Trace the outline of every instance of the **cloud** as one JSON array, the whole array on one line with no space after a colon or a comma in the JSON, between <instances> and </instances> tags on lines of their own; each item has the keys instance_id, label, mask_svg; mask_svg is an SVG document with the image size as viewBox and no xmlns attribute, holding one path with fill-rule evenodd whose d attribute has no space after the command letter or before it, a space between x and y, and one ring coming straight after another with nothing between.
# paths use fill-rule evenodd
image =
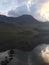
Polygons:
<instances>
[{"instance_id":1,"label":"cloud","mask_svg":"<svg viewBox=\"0 0 49 65\"><path fill-rule=\"evenodd\" d=\"M4 15L8 16L7 13L7 12L0 11L0 15Z\"/></svg>"},{"instance_id":2,"label":"cloud","mask_svg":"<svg viewBox=\"0 0 49 65\"><path fill-rule=\"evenodd\" d=\"M26 14L32 14L29 12L31 12L30 8L32 4L34 4L33 0L22 0L24 1L20 0L22 1L18 0L17 2L19 3L17 7L16 5L16 7L13 11L13 7L8 13L8 15L14 17L12 16L17 16L15 17Z\"/></svg>"},{"instance_id":3,"label":"cloud","mask_svg":"<svg viewBox=\"0 0 49 65\"><path fill-rule=\"evenodd\" d=\"M17 0L18 6L14 9L16 10L11 9L8 13L8 15L14 17L12 16L17 16L15 17L25 14L30 14L37 19L41 21L45 21L47 19L45 17L41 16L39 12L38 11L42 4L48 1L49 0Z\"/></svg>"},{"instance_id":4,"label":"cloud","mask_svg":"<svg viewBox=\"0 0 49 65\"><path fill-rule=\"evenodd\" d=\"M25 14L30 14L31 15L38 20L43 21L47 21L49 19L47 18L46 18L40 15L41 10L39 13L39 9L40 9L42 4L44 4L44 3L49 1L49 0L0 0L0 11L5 12L9 12L7 13L9 17L10 16L15 17ZM4 14L4 13L3 12L3 14ZM6 15L6 14L5 13L5 15ZM48 16L49 16L49 15L48 14Z\"/></svg>"},{"instance_id":5,"label":"cloud","mask_svg":"<svg viewBox=\"0 0 49 65\"><path fill-rule=\"evenodd\" d=\"M37 10L38 14L41 14L39 15L49 21L49 1L45 2L45 3L41 5L41 7Z\"/></svg>"},{"instance_id":6,"label":"cloud","mask_svg":"<svg viewBox=\"0 0 49 65\"><path fill-rule=\"evenodd\" d=\"M15 9L10 10L8 13L9 16L11 16L15 17L20 16L24 14L28 14L28 11L27 6L23 5L24 6L21 6Z\"/></svg>"}]
</instances>

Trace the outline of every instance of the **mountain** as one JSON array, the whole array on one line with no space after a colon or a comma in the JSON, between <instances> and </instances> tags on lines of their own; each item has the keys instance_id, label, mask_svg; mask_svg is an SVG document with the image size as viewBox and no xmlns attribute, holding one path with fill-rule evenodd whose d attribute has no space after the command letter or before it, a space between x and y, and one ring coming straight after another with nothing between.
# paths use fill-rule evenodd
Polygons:
<instances>
[{"instance_id":1,"label":"mountain","mask_svg":"<svg viewBox=\"0 0 49 65\"><path fill-rule=\"evenodd\" d=\"M32 22L32 21L35 21L36 22L36 20L31 15L23 15L19 17L7 17L3 15L0 15L0 22L8 22L8 23L18 23L18 22L24 22L24 21L30 23L30 21ZM31 20L29 21L29 20Z\"/></svg>"},{"instance_id":2,"label":"mountain","mask_svg":"<svg viewBox=\"0 0 49 65\"><path fill-rule=\"evenodd\" d=\"M40 22L35 19L30 15L23 15L19 17L8 17L1 15L0 16L0 51L8 50L9 49L14 48L25 51L31 51L33 48L42 43L49 43L49 22L44 22L46 23Z\"/></svg>"}]
</instances>

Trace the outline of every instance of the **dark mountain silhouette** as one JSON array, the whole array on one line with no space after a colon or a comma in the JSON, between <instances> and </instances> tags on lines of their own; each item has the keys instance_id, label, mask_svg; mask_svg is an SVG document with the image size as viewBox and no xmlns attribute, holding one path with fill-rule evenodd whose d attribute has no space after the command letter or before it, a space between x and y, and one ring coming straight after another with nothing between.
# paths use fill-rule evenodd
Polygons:
<instances>
[{"instance_id":1,"label":"dark mountain silhouette","mask_svg":"<svg viewBox=\"0 0 49 65\"><path fill-rule=\"evenodd\" d=\"M19 49L25 51L30 51L35 47L40 44L45 43L49 43L49 22L44 22L46 23L40 22L35 19L30 15L23 15L19 17L8 17L1 15L0 16L0 51L8 50L9 49L14 48Z\"/></svg>"},{"instance_id":2,"label":"dark mountain silhouette","mask_svg":"<svg viewBox=\"0 0 49 65\"><path fill-rule=\"evenodd\" d=\"M17 17L8 17L1 15L0 16L0 22L3 23L14 23L18 24L16 23L20 24L18 23L22 24L26 23L29 24L34 23L38 24L40 22L35 19L30 15L24 15Z\"/></svg>"}]
</instances>

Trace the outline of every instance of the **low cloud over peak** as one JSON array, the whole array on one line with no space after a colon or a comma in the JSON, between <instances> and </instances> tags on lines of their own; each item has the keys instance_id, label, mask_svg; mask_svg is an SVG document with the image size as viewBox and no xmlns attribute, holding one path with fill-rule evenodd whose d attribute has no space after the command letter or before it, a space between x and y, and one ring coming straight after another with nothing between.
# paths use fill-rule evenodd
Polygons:
<instances>
[{"instance_id":1,"label":"low cloud over peak","mask_svg":"<svg viewBox=\"0 0 49 65\"><path fill-rule=\"evenodd\" d=\"M17 17L21 15L28 14L32 15L33 17L35 17L37 20L40 20L40 21L49 21L48 17L49 17L49 15L48 15L48 17L47 16L45 16L45 13L46 13L46 15L47 15L47 13L46 10L48 10L49 11L48 9L46 9L44 11L45 12L44 14L44 18L43 15L41 16L41 13L43 14L42 12L42 10L39 9L42 9L42 7L40 7L44 5L45 2L47 4L47 2L49 2L49 0L5 0L3 1L3 0L0 1L0 12L5 15L7 14L7 16L11 16L11 17ZM6 12L6 14L3 13L2 12ZM43 7L43 10L45 7ZM48 7L49 7L49 4ZM49 14L49 12L48 13ZM46 7L47 8L47 7Z\"/></svg>"}]
</instances>

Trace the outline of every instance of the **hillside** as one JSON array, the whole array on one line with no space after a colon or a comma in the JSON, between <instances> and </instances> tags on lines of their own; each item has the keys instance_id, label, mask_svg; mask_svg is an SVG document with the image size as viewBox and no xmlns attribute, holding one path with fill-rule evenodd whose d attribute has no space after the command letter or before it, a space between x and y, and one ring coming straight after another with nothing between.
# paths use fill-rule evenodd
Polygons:
<instances>
[{"instance_id":1,"label":"hillside","mask_svg":"<svg viewBox=\"0 0 49 65\"><path fill-rule=\"evenodd\" d=\"M33 18L32 16L28 15L24 15L16 18L15 16L15 18L11 17L7 17L2 15L0 15L0 51L7 50L13 48L19 49L25 51L30 51L37 45L43 43L48 43L49 41L49 23L48 22L42 23L44 22L40 22Z\"/></svg>"}]
</instances>

